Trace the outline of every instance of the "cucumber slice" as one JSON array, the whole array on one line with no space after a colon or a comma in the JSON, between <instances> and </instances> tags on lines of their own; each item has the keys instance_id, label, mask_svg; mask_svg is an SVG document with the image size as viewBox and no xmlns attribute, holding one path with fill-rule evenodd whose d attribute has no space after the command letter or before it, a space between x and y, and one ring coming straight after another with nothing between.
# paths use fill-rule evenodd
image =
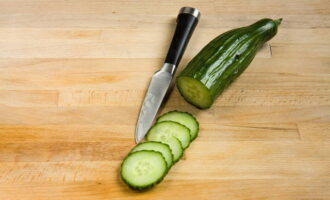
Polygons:
<instances>
[{"instance_id":1,"label":"cucumber slice","mask_svg":"<svg viewBox=\"0 0 330 200\"><path fill-rule=\"evenodd\" d=\"M195 117L189 113L187 112L175 111L171 111L169 112L164 114L158 118L157 122L168 121L174 121L186 126L186 127L190 129L190 131L191 141L195 139L197 137L199 130L199 124Z\"/></svg>"},{"instance_id":2,"label":"cucumber slice","mask_svg":"<svg viewBox=\"0 0 330 200\"><path fill-rule=\"evenodd\" d=\"M121 166L121 176L124 182L130 187L137 190L143 190L151 187L158 183L163 179L167 172L167 165L165 159L160 152L153 151L147 150L143 150L128 154L124 160Z\"/></svg>"},{"instance_id":3,"label":"cucumber slice","mask_svg":"<svg viewBox=\"0 0 330 200\"><path fill-rule=\"evenodd\" d=\"M148 134L154 134L158 135L158 137L166 138L169 137L174 136L181 142L183 149L185 149L189 146L190 142L190 130L186 127L183 125L173 121L161 121L163 122L156 123L148 132Z\"/></svg>"},{"instance_id":4,"label":"cucumber slice","mask_svg":"<svg viewBox=\"0 0 330 200\"><path fill-rule=\"evenodd\" d=\"M182 156L183 154L183 150L181 142L174 136L164 137L158 137L161 135L153 134L148 134L146 138L149 141L156 141L164 143L168 145L169 145L170 148L172 152L173 156L173 164L179 160Z\"/></svg>"},{"instance_id":5,"label":"cucumber slice","mask_svg":"<svg viewBox=\"0 0 330 200\"><path fill-rule=\"evenodd\" d=\"M163 155L167 163L168 170L172 165L173 163L173 155L170 148L168 144L163 143L154 141L149 141L147 142L141 143L134 147L131 152L134 152L144 150L151 150L159 152Z\"/></svg>"}]
</instances>

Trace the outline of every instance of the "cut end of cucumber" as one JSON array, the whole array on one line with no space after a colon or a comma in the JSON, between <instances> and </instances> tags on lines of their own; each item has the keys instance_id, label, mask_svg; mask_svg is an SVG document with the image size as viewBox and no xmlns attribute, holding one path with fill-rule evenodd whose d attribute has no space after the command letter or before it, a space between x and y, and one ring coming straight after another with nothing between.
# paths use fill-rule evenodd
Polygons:
<instances>
[{"instance_id":1,"label":"cut end of cucumber","mask_svg":"<svg viewBox=\"0 0 330 200\"><path fill-rule=\"evenodd\" d=\"M177 80L177 86L181 94L184 98L185 100L199 108L204 109L205 109L209 108L212 104L212 98L208 89L199 81L190 77L184 76L179 76Z\"/></svg>"}]
</instances>

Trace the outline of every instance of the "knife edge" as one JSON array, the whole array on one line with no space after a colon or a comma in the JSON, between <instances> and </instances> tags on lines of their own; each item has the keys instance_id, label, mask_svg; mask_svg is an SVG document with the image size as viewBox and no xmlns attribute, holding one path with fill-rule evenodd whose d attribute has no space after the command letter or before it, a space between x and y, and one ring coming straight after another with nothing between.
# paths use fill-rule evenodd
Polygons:
<instances>
[{"instance_id":1,"label":"knife edge","mask_svg":"<svg viewBox=\"0 0 330 200\"><path fill-rule=\"evenodd\" d=\"M171 64L165 63L161 70L160 70L154 74L151 80L142 105L137 122L136 126L135 139L136 143L139 143L144 137L147 132L151 126L159 110L171 84L172 79L175 68L175 66Z\"/></svg>"}]
</instances>

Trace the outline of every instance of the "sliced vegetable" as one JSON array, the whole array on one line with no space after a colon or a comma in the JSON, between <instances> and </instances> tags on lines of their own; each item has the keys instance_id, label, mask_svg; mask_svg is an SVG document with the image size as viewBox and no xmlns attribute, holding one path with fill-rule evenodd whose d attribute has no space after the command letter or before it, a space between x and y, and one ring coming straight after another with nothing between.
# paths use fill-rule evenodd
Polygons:
<instances>
[{"instance_id":1,"label":"sliced vegetable","mask_svg":"<svg viewBox=\"0 0 330 200\"><path fill-rule=\"evenodd\" d=\"M137 190L144 190L154 186L163 179L175 162L176 162L182 157L184 149L188 147L193 137L196 137L198 132L198 122L191 114L178 111L172 111L165 114L158 119L158 122L151 127L146 136L147 141L136 145L130 152L123 161L121 165L120 172L122 180L131 188ZM191 129L195 132L191 136Z\"/></svg>"},{"instance_id":2,"label":"sliced vegetable","mask_svg":"<svg viewBox=\"0 0 330 200\"><path fill-rule=\"evenodd\" d=\"M154 135L155 135L158 137L166 139L166 138L174 136L175 137L181 142L183 149L185 149L189 146L190 142L190 130L186 127L183 125L173 121L164 121L157 123L149 130L147 134L147 139L149 134Z\"/></svg>"},{"instance_id":3,"label":"sliced vegetable","mask_svg":"<svg viewBox=\"0 0 330 200\"><path fill-rule=\"evenodd\" d=\"M157 122L168 121L172 121L177 122L185 126L190 129L190 135L191 141L195 139L197 137L199 129L199 124L195 117L189 113L188 112L184 112L178 111L174 110L176 111L171 111L167 113L164 114L158 118Z\"/></svg>"},{"instance_id":4,"label":"sliced vegetable","mask_svg":"<svg viewBox=\"0 0 330 200\"><path fill-rule=\"evenodd\" d=\"M144 151L139 151L131 153L125 158L121 166L121 176L125 183L130 187L137 190L141 190L146 189L160 182L167 173L167 165L165 159L160 152L153 151L147 150L142 150Z\"/></svg>"},{"instance_id":5,"label":"sliced vegetable","mask_svg":"<svg viewBox=\"0 0 330 200\"><path fill-rule=\"evenodd\" d=\"M166 160L168 169L172 166L173 162L173 155L171 150L168 144L163 143L154 141L147 141L149 142L144 142L139 144L133 148L131 152L134 152L144 150L151 150L156 151L161 153L165 159Z\"/></svg>"},{"instance_id":6,"label":"sliced vegetable","mask_svg":"<svg viewBox=\"0 0 330 200\"><path fill-rule=\"evenodd\" d=\"M154 133L148 134L147 136L147 140L150 141L158 141L163 143L168 144L172 152L173 156L173 163L177 162L182 156L183 154L183 150L184 150L181 143L175 136L163 137L159 137L159 135Z\"/></svg>"}]
</instances>

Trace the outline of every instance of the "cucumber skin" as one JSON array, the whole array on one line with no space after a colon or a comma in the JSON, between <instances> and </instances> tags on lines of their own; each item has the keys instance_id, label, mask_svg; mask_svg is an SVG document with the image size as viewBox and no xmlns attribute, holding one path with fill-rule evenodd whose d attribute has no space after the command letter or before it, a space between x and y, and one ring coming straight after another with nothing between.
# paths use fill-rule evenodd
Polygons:
<instances>
[{"instance_id":1,"label":"cucumber skin","mask_svg":"<svg viewBox=\"0 0 330 200\"><path fill-rule=\"evenodd\" d=\"M201 82L209 91L211 98L211 104L205 107L201 107L195 106L201 109L206 109L210 107L218 96L245 70L252 61L256 54L258 49L266 42L275 36L279 25L282 19L274 20L265 18L258 21L252 25L231 30L220 35L209 43L190 61L186 67L178 76L176 80L178 87L178 79L181 77L191 77ZM187 97L185 97L179 87L178 88L180 93L187 102L192 103Z\"/></svg>"},{"instance_id":2,"label":"cucumber skin","mask_svg":"<svg viewBox=\"0 0 330 200\"><path fill-rule=\"evenodd\" d=\"M188 114L189 115L193 118L197 125L197 132L195 137L193 138L191 138L191 142L195 140L198 136L199 132L199 122L197 120L191 113L183 111L173 110L171 111L170 111L166 113L163 114L156 119L156 122L159 123L160 123L159 119L164 116L171 113L175 112ZM182 123L176 122L184 126L186 125L181 124ZM187 128L189 129L188 126Z\"/></svg>"},{"instance_id":3,"label":"cucumber skin","mask_svg":"<svg viewBox=\"0 0 330 200\"><path fill-rule=\"evenodd\" d=\"M130 152L125 158L122 162L120 168L120 170L121 178L126 185L130 188L137 191L144 191L151 188L159 183L164 179L167 174L169 170L168 168L164 173L162 177L161 177L153 183L149 185L143 187L135 186L131 184L123 177L122 170L123 164L128 157L132 154L137 153L135 152ZM137 152L155 152L161 155L166 165L166 161L164 157L160 152L151 150L142 150Z\"/></svg>"}]
</instances>

